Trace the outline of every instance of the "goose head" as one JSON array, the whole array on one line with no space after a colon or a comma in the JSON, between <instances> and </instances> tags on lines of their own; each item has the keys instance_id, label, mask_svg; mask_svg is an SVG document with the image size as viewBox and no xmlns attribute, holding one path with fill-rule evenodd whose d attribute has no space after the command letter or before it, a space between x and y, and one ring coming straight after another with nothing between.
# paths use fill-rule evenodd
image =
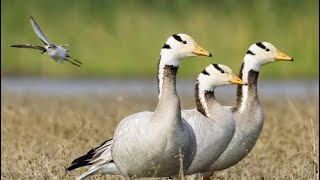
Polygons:
<instances>
[{"instance_id":1,"label":"goose head","mask_svg":"<svg viewBox=\"0 0 320 180\"><path fill-rule=\"evenodd\" d=\"M160 54L163 59L164 63L168 65L179 66L182 60L189 57L200 56L212 57L211 53L210 53L205 50L199 45L197 44L193 38L186 34L180 34L182 33L178 34L175 34L169 37L163 46Z\"/></svg>"},{"instance_id":2,"label":"goose head","mask_svg":"<svg viewBox=\"0 0 320 180\"><path fill-rule=\"evenodd\" d=\"M246 83L239 78L239 77L235 75L229 67L221 64L211 64L208 66L199 74L198 79L198 84L199 82L200 89L207 91L213 91L215 87L227 85L234 84L246 85Z\"/></svg>"},{"instance_id":3,"label":"goose head","mask_svg":"<svg viewBox=\"0 0 320 180\"><path fill-rule=\"evenodd\" d=\"M279 50L272 44L268 42L257 42L259 43L252 44L249 48L246 54L245 59L246 62L244 63L248 63L251 64L258 69L259 69L259 67L266 64L271 63L275 61L293 61L293 58L283 53Z\"/></svg>"}]
</instances>

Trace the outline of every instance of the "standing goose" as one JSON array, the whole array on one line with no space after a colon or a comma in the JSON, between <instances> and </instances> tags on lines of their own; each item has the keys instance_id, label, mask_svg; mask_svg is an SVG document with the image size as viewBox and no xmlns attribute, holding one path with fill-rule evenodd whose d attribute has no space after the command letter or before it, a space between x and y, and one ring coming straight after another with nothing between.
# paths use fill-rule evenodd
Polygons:
<instances>
[{"instance_id":1,"label":"standing goose","mask_svg":"<svg viewBox=\"0 0 320 180\"><path fill-rule=\"evenodd\" d=\"M239 84L244 85L245 83L241 79L234 75L231 69L225 65L217 64L211 64L204 69L199 75L195 87L195 91L196 109L188 110L183 110L182 117L191 125L196 137L197 147L197 151L193 161L186 174L191 174L208 171L210 166L217 160L227 147L233 136L235 131L235 123L232 114L221 106L216 100L214 91L215 87L232 84Z\"/></svg>"},{"instance_id":2,"label":"standing goose","mask_svg":"<svg viewBox=\"0 0 320 180\"><path fill-rule=\"evenodd\" d=\"M101 146L91 150L87 154L76 159L67 170L72 170L79 167L89 165L93 165L89 170L77 179L84 179L92 175L98 171L109 174L117 174L120 172L123 176L130 177L164 177L177 175L180 169L179 152L183 154L183 171L186 172L194 157L196 150L196 143L195 136L191 127L181 116L181 111L179 99L176 90L176 75L180 64L184 58L196 56L204 56L211 57L211 54L206 51L202 48L189 36L185 34L173 34L166 42L161 50L158 65L158 83L159 101L154 113L146 111L134 114L127 117L120 122L116 129L113 140L106 141Z\"/></svg>"},{"instance_id":3,"label":"standing goose","mask_svg":"<svg viewBox=\"0 0 320 180\"><path fill-rule=\"evenodd\" d=\"M214 164L210 168L211 171L219 171L230 167L236 164L248 155L255 144L262 129L264 120L262 109L259 102L257 91L257 82L260 69L263 65L277 61L293 61L293 58L290 57L281 52L273 45L267 42L260 42L250 46L245 56L241 66L239 76L243 81L247 83L247 86L238 85L236 103L235 107L225 106L223 107L232 113L236 123L236 130L234 135L227 148Z\"/></svg>"}]
</instances>

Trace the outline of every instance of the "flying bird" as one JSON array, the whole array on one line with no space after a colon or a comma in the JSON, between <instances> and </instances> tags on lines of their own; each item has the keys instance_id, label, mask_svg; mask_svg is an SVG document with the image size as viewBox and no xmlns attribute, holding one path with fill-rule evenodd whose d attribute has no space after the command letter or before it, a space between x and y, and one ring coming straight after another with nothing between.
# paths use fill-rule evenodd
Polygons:
<instances>
[{"instance_id":1,"label":"flying bird","mask_svg":"<svg viewBox=\"0 0 320 180\"><path fill-rule=\"evenodd\" d=\"M69 50L69 49L63 47L68 46L67 44L61 45L55 45L50 42L44 35L41 30L39 26L33 18L34 17L30 17L31 23L35 32L37 35L45 45L44 47L36 45L27 44L19 45L11 45L11 47L22 48L27 48L36 49L42 51L41 54L48 52L48 55L57 62L58 60L61 64L65 61L69 61L68 62L79 67L81 67L81 62L73 58L68 54Z\"/></svg>"}]
</instances>

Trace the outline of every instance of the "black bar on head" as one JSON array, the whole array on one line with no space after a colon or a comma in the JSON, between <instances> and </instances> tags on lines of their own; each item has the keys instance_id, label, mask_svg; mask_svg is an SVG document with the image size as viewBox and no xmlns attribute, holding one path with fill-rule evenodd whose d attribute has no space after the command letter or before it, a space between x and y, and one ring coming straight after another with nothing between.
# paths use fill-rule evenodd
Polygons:
<instances>
[{"instance_id":1,"label":"black bar on head","mask_svg":"<svg viewBox=\"0 0 320 180\"><path fill-rule=\"evenodd\" d=\"M201 73L205 75L211 75L204 69Z\"/></svg>"},{"instance_id":2,"label":"black bar on head","mask_svg":"<svg viewBox=\"0 0 320 180\"><path fill-rule=\"evenodd\" d=\"M214 67L222 73L224 73L226 72L222 69L216 64L212 64Z\"/></svg>"},{"instance_id":3,"label":"black bar on head","mask_svg":"<svg viewBox=\"0 0 320 180\"><path fill-rule=\"evenodd\" d=\"M263 49L267 49L266 48L261 42L259 42L255 44L257 45L257 46Z\"/></svg>"},{"instance_id":4,"label":"black bar on head","mask_svg":"<svg viewBox=\"0 0 320 180\"><path fill-rule=\"evenodd\" d=\"M169 45L165 44L164 44L162 48L163 49L171 49L171 47Z\"/></svg>"},{"instance_id":5,"label":"black bar on head","mask_svg":"<svg viewBox=\"0 0 320 180\"><path fill-rule=\"evenodd\" d=\"M176 40L182 43L183 41L179 35L175 34L173 35L172 35Z\"/></svg>"},{"instance_id":6,"label":"black bar on head","mask_svg":"<svg viewBox=\"0 0 320 180\"><path fill-rule=\"evenodd\" d=\"M246 54L248 54L255 55L252 51L248 50Z\"/></svg>"}]
</instances>

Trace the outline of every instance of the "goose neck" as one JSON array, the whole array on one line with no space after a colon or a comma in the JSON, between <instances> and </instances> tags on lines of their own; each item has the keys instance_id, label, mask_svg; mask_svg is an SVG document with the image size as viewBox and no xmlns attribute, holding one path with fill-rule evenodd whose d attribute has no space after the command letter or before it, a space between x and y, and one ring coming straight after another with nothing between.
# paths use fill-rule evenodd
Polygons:
<instances>
[{"instance_id":1,"label":"goose neck","mask_svg":"<svg viewBox=\"0 0 320 180\"><path fill-rule=\"evenodd\" d=\"M246 86L240 85L237 86L237 97L235 110L238 111L242 112L247 109L251 107L257 105L254 103L259 103L257 91L257 82L259 74L260 66L252 63L253 59L245 59L241 66L239 74L239 76L243 81L247 83L247 85Z\"/></svg>"},{"instance_id":2,"label":"goose neck","mask_svg":"<svg viewBox=\"0 0 320 180\"><path fill-rule=\"evenodd\" d=\"M158 64L158 77L157 75L158 81L158 90L159 100L164 94L168 95L172 94L176 95L177 94L176 89L176 77L179 65L180 64L172 63L167 63L170 62L175 62L178 60L170 60L160 56L160 58Z\"/></svg>"},{"instance_id":3,"label":"goose neck","mask_svg":"<svg viewBox=\"0 0 320 180\"><path fill-rule=\"evenodd\" d=\"M216 100L214 92L214 88L206 89L205 90L197 80L197 82L195 86L195 98L197 109L200 113L207 117L211 116L210 115L210 111L216 102Z\"/></svg>"}]
</instances>

